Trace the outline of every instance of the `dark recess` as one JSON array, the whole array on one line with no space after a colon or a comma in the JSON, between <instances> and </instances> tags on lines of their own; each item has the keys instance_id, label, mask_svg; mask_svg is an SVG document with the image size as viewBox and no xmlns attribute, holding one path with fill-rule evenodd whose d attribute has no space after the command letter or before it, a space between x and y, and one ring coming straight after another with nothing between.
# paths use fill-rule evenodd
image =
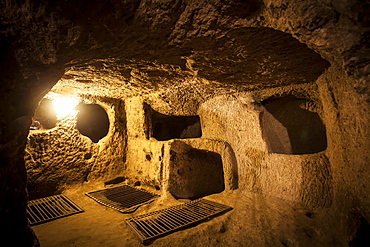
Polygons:
<instances>
[{"instance_id":1,"label":"dark recess","mask_svg":"<svg viewBox=\"0 0 370 247\"><path fill-rule=\"evenodd\" d=\"M363 217L361 217L358 221L359 227L358 225L357 231L353 239L350 241L349 246L350 247L366 247L370 246L370 225L367 220Z\"/></svg>"},{"instance_id":2,"label":"dark recess","mask_svg":"<svg viewBox=\"0 0 370 247\"><path fill-rule=\"evenodd\" d=\"M79 104L76 108L79 112L77 116L77 128L80 133L90 138L93 142L97 143L101 139L107 135L109 130L109 121L108 116L104 109L100 106L96 104Z\"/></svg>"},{"instance_id":3,"label":"dark recess","mask_svg":"<svg viewBox=\"0 0 370 247\"><path fill-rule=\"evenodd\" d=\"M311 101L307 99L298 98L294 96L286 96L282 98L270 100L263 102L265 109L261 118L261 124L264 138L267 144L269 151L273 153L290 154L310 154L320 152L327 148L326 128L317 112L315 112L315 104Z\"/></svg>"},{"instance_id":4,"label":"dark recess","mask_svg":"<svg viewBox=\"0 0 370 247\"><path fill-rule=\"evenodd\" d=\"M200 121L199 116L171 116L165 115L154 111L151 117L152 121L152 136L158 140L182 139L191 138L197 138L202 136Z\"/></svg>"},{"instance_id":5,"label":"dark recess","mask_svg":"<svg viewBox=\"0 0 370 247\"><path fill-rule=\"evenodd\" d=\"M222 192L225 188L223 167L221 155L217 153L208 151L195 149L188 146L187 150L181 153L171 150L170 168L169 187L169 191L175 198L196 199L208 195Z\"/></svg>"},{"instance_id":6,"label":"dark recess","mask_svg":"<svg viewBox=\"0 0 370 247\"><path fill-rule=\"evenodd\" d=\"M57 122L57 119L55 110L52 104L52 101L48 99L43 99L40 103L34 115L33 120L35 124L36 121L41 124L40 128L45 129L50 129L55 127Z\"/></svg>"},{"instance_id":7,"label":"dark recess","mask_svg":"<svg viewBox=\"0 0 370 247\"><path fill-rule=\"evenodd\" d=\"M125 181L126 179L126 177L120 176L118 177L117 177L108 181L104 182L104 185L117 184Z\"/></svg>"}]
</instances>

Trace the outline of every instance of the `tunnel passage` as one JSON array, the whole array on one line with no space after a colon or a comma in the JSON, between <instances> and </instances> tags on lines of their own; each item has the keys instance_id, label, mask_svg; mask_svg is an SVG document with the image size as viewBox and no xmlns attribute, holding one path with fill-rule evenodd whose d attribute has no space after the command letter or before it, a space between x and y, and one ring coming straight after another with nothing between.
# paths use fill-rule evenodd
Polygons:
<instances>
[{"instance_id":1,"label":"tunnel passage","mask_svg":"<svg viewBox=\"0 0 370 247\"><path fill-rule=\"evenodd\" d=\"M151 136L160 141L165 140L176 139L197 138L202 136L202 134L199 116L171 116L162 114L151 109L150 114L151 122L150 124L152 128L151 131Z\"/></svg>"},{"instance_id":2,"label":"tunnel passage","mask_svg":"<svg viewBox=\"0 0 370 247\"><path fill-rule=\"evenodd\" d=\"M30 128L31 130L42 129L50 129L55 127L57 122L57 115L52 103L53 102L49 99L43 98L34 114L32 121L33 120L32 124Z\"/></svg>"},{"instance_id":3,"label":"tunnel passage","mask_svg":"<svg viewBox=\"0 0 370 247\"><path fill-rule=\"evenodd\" d=\"M355 230L352 234L352 238L349 243L349 247L361 247L370 246L370 225L366 219L363 216L359 215L352 215L352 217L349 217L350 223L351 224L350 228L355 228L349 230Z\"/></svg>"},{"instance_id":4,"label":"tunnel passage","mask_svg":"<svg viewBox=\"0 0 370 247\"><path fill-rule=\"evenodd\" d=\"M260 120L264 139L266 142L269 152L273 153L288 154L310 154L320 152L327 148L326 128L317 112L314 102L306 99L298 98L294 96L286 96L281 98L263 101L264 110Z\"/></svg>"},{"instance_id":5,"label":"tunnel passage","mask_svg":"<svg viewBox=\"0 0 370 247\"><path fill-rule=\"evenodd\" d=\"M182 142L177 141L172 144L170 152L171 157L170 160L169 189L170 193L176 198L196 199L208 195L222 192L225 188L223 167L221 155L217 153L193 148Z\"/></svg>"},{"instance_id":6,"label":"tunnel passage","mask_svg":"<svg viewBox=\"0 0 370 247\"><path fill-rule=\"evenodd\" d=\"M109 130L109 121L108 116L105 110L100 106L96 104L80 104L75 108L79 111L77 117L77 128L80 133L88 137L95 143L97 143L101 139L107 135Z\"/></svg>"}]
</instances>

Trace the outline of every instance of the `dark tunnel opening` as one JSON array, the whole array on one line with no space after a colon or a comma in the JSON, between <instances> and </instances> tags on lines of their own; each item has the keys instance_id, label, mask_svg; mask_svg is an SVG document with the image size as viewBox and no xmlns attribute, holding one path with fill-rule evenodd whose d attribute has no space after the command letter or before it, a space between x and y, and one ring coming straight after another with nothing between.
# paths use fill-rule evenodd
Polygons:
<instances>
[{"instance_id":1,"label":"dark tunnel opening","mask_svg":"<svg viewBox=\"0 0 370 247\"><path fill-rule=\"evenodd\" d=\"M100 106L96 104L80 104L75 108L79 111L77 117L77 128L80 133L88 137L95 143L99 142L99 140L106 136L109 130L109 119L107 114L105 110Z\"/></svg>"}]
</instances>

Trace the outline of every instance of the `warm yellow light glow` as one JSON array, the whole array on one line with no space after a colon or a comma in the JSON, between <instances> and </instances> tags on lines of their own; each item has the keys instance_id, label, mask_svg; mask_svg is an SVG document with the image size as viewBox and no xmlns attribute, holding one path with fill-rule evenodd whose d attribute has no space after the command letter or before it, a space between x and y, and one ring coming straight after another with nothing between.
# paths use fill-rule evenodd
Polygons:
<instances>
[{"instance_id":1,"label":"warm yellow light glow","mask_svg":"<svg viewBox=\"0 0 370 247\"><path fill-rule=\"evenodd\" d=\"M70 116L76 115L77 113L76 109L75 108L78 103L78 99L70 97L57 97L53 99L53 105L57 115L57 118L60 119Z\"/></svg>"}]
</instances>

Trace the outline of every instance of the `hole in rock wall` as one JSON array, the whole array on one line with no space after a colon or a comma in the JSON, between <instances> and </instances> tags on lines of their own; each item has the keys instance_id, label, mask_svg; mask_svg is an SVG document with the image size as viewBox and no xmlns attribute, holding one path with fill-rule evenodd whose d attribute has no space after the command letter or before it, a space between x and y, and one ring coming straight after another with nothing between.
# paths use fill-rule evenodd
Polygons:
<instances>
[{"instance_id":1,"label":"hole in rock wall","mask_svg":"<svg viewBox=\"0 0 370 247\"><path fill-rule=\"evenodd\" d=\"M109 130L109 119L107 114L105 110L100 106L96 104L80 104L75 108L79 111L77 117L77 128L81 134L86 136L90 138L95 144L101 139L107 135Z\"/></svg>"},{"instance_id":2,"label":"hole in rock wall","mask_svg":"<svg viewBox=\"0 0 370 247\"><path fill-rule=\"evenodd\" d=\"M158 140L182 139L191 138L197 138L202 136L202 134L199 116L171 116L162 114L152 110L151 119L151 124L152 128L151 132L151 136Z\"/></svg>"},{"instance_id":3,"label":"hole in rock wall","mask_svg":"<svg viewBox=\"0 0 370 247\"><path fill-rule=\"evenodd\" d=\"M358 218L352 223L355 223L356 231L352 239L349 243L349 247L365 247L370 246L370 225L367 220L363 217L362 216Z\"/></svg>"},{"instance_id":4,"label":"hole in rock wall","mask_svg":"<svg viewBox=\"0 0 370 247\"><path fill-rule=\"evenodd\" d=\"M170 161L169 190L172 195L176 198L196 199L208 195L221 192L225 190L223 166L221 155L217 153L203 150L195 149L184 143L180 142L174 142L171 147L170 154L171 156Z\"/></svg>"},{"instance_id":5,"label":"hole in rock wall","mask_svg":"<svg viewBox=\"0 0 370 247\"><path fill-rule=\"evenodd\" d=\"M269 152L273 153L288 154L308 154L320 152L327 148L326 128L317 112L317 108L314 102L306 99L298 98L294 96L287 96L277 99L267 100L261 103L264 105L264 110L261 117L261 125L264 139L266 142Z\"/></svg>"},{"instance_id":6,"label":"hole in rock wall","mask_svg":"<svg viewBox=\"0 0 370 247\"><path fill-rule=\"evenodd\" d=\"M50 129L55 127L57 122L57 115L53 105L52 100L44 98L40 103L33 117L33 121L30 127L31 130L46 129Z\"/></svg>"}]
</instances>

